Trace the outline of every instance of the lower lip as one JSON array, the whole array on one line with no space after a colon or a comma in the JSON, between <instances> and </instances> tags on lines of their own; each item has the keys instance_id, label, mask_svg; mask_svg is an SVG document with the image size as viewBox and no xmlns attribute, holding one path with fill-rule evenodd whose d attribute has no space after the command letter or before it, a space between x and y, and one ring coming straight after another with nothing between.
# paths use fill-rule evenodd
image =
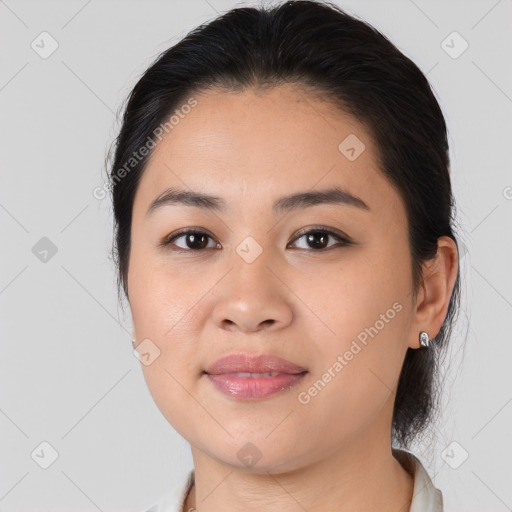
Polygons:
<instances>
[{"instance_id":1,"label":"lower lip","mask_svg":"<svg viewBox=\"0 0 512 512\"><path fill-rule=\"evenodd\" d=\"M226 374L214 375L206 374L207 377L218 390L231 397L238 399L255 399L264 398L294 386L301 381L307 372L297 374L281 374L269 377L237 377L230 374Z\"/></svg>"}]
</instances>

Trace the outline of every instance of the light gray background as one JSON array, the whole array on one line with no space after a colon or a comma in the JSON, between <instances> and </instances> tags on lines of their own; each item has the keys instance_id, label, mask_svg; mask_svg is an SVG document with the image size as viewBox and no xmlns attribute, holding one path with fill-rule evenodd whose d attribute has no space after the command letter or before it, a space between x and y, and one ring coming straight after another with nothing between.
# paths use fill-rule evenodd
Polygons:
<instances>
[{"instance_id":1,"label":"light gray background","mask_svg":"<svg viewBox=\"0 0 512 512\"><path fill-rule=\"evenodd\" d=\"M105 182L104 159L119 126L115 115L129 90L155 56L185 35L188 30L241 3L226 0L156 1L44 1L0 0L0 120L1 162L0 217L2 237L0 284L1 330L0 385L0 511L139 511L154 501L193 466L188 443L175 433L152 401L131 346L131 317L117 303L113 265L108 255L112 240L112 216L108 197L97 201L92 191ZM511 262L512 177L509 154L512 117L511 0L453 1L349 1L336 2L379 28L429 76L446 116L450 134L453 182L466 251L462 262L463 308L446 369L445 406L436 432L414 448L444 494L446 511L503 511L512 509L511 458L512 389L510 384L512 283ZM45 236L58 248L44 263L32 251ZM30 45L50 48L50 39L41 44L43 30L59 43L57 50L44 60ZM46 470L36 464L51 452L41 442L50 443L58 453L58 459ZM447 37L456 30L470 45L457 59L444 50L458 53L464 41Z\"/></svg>"}]
</instances>

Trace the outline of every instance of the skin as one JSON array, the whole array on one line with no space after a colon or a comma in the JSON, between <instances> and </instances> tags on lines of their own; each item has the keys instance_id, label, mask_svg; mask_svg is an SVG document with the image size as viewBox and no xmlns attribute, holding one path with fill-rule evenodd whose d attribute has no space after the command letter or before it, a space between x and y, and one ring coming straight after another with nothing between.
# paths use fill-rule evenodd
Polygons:
<instances>
[{"instance_id":1,"label":"skin","mask_svg":"<svg viewBox=\"0 0 512 512\"><path fill-rule=\"evenodd\" d=\"M377 151L365 127L349 115L289 84L261 92L229 93L217 90L193 95L199 103L156 145L135 196L131 234L132 242L128 276L129 298L137 344L148 337L161 352L150 365L142 366L147 385L163 415L191 445L196 477L183 510L194 508L202 512L257 511L409 511L414 481L391 453L391 423L396 387L407 348L420 348L418 333L425 329L433 339L444 321L457 272L456 244L446 236L439 239L439 257L424 267L424 281L414 303L406 213L400 197L378 168ZM306 368L309 372L299 385L258 401L239 401L218 392L202 373L206 365L232 352L277 355ZM336 185L345 188L368 204L369 211L342 204L322 204L274 216L270 208L276 198L295 192L321 189ZM307 405L298 401L298 393L311 387L364 330L373 325L396 301L403 307ZM170 185L223 197L230 208L225 214L177 204L164 206L145 216L150 203ZM295 235L300 228L319 225L343 232L353 243L345 246L329 235L324 252ZM190 226L209 233L208 249L192 250L185 236L175 241L174 248L190 252L177 252L157 244L171 233ZM351 133L365 143L365 150L352 162L337 147ZM235 249L249 235L264 249L254 262L248 264ZM248 467L236 455L250 441L262 455L255 465Z\"/></svg>"}]
</instances>

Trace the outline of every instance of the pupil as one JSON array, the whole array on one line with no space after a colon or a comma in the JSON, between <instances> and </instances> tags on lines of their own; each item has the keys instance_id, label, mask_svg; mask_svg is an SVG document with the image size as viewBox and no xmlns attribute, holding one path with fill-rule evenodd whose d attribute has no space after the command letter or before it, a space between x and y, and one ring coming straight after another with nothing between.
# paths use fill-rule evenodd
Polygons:
<instances>
[{"instance_id":1,"label":"pupil","mask_svg":"<svg viewBox=\"0 0 512 512\"><path fill-rule=\"evenodd\" d=\"M202 248L206 247L207 243L208 242L205 243L206 239L206 235L200 235L190 234L188 235L190 242L191 240L191 244L188 244L190 248L199 249L197 248ZM195 243L200 240L199 244Z\"/></svg>"},{"instance_id":2,"label":"pupil","mask_svg":"<svg viewBox=\"0 0 512 512\"><path fill-rule=\"evenodd\" d=\"M326 246L326 242L327 236L325 233L318 232L316 233L310 233L308 236L308 243L312 243L312 245L318 248L323 248ZM318 237L322 241L318 244L316 240Z\"/></svg>"}]
</instances>

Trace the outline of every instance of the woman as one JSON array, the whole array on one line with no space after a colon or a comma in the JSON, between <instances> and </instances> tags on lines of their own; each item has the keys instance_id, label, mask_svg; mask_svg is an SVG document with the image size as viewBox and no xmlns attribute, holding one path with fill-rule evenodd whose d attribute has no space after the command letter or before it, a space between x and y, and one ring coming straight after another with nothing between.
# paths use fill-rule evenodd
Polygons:
<instances>
[{"instance_id":1,"label":"woman","mask_svg":"<svg viewBox=\"0 0 512 512\"><path fill-rule=\"evenodd\" d=\"M426 512L443 510L443 498L419 460L406 448L433 421L438 358L448 342L459 299L459 270L445 120L429 85L421 71L377 30L328 3L295 0L270 8L237 8L196 29L162 55L141 77L128 99L110 173L115 219L115 251L119 285L129 301L134 327L134 346L152 396L168 422L190 443L195 468L148 510L153 511L392 511Z\"/></svg>"}]
</instances>

